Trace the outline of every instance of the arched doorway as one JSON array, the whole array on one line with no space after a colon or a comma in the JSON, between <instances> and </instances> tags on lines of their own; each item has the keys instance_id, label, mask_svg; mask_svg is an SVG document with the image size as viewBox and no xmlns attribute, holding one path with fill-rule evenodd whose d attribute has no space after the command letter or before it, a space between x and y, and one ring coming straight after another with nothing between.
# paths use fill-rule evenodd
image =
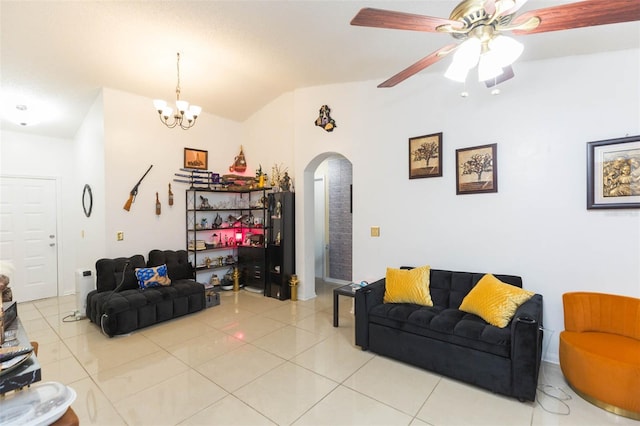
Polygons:
<instances>
[{"instance_id":1,"label":"arched doorway","mask_svg":"<svg viewBox=\"0 0 640 426\"><path fill-rule=\"evenodd\" d=\"M297 227L297 233L303 232L304 240L301 250L301 257L297 269L303 281L302 297L307 298L316 296L316 282L334 284L342 284L350 282L352 278L352 164L344 155L334 152L318 154L304 169L304 195L301 201L302 213L300 228Z\"/></svg>"},{"instance_id":2,"label":"arched doorway","mask_svg":"<svg viewBox=\"0 0 640 426\"><path fill-rule=\"evenodd\" d=\"M352 281L352 199L351 195L352 183L352 166L349 160L340 155L332 155L323 161L316 169L314 175L314 213L315 265L316 293L318 289L318 282L344 285Z\"/></svg>"}]
</instances>

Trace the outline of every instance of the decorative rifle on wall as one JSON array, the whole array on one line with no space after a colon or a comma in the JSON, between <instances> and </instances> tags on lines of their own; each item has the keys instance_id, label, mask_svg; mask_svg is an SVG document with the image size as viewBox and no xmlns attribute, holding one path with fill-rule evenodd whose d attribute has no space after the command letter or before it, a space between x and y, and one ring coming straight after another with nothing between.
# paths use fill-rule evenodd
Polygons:
<instances>
[{"instance_id":1,"label":"decorative rifle on wall","mask_svg":"<svg viewBox=\"0 0 640 426\"><path fill-rule=\"evenodd\" d=\"M130 192L130 195L123 208L127 211L129 211L131 207L131 205L135 200L136 195L137 197L138 192L138 188L143 179L144 179L149 172L153 166L152 164L136 184Z\"/></svg>"}]
</instances>

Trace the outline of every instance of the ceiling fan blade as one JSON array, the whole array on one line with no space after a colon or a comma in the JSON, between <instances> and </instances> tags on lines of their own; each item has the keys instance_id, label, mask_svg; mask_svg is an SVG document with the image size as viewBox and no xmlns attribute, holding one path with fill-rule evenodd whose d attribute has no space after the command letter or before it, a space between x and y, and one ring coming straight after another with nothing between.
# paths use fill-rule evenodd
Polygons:
<instances>
[{"instance_id":1,"label":"ceiling fan blade","mask_svg":"<svg viewBox=\"0 0 640 426\"><path fill-rule=\"evenodd\" d=\"M435 51L387 80L377 86L379 88L385 88L392 87L398 84L433 64L437 62L457 48L458 44L449 44Z\"/></svg>"},{"instance_id":2,"label":"ceiling fan blade","mask_svg":"<svg viewBox=\"0 0 640 426\"><path fill-rule=\"evenodd\" d=\"M514 6L513 6L509 9L505 11L503 11L502 15L509 15L514 14L522 7L526 4L528 0L514 0Z\"/></svg>"},{"instance_id":3,"label":"ceiling fan blade","mask_svg":"<svg viewBox=\"0 0 640 426\"><path fill-rule=\"evenodd\" d=\"M512 29L513 34L530 34L601 25L616 23L636 21L640 21L640 0L586 0L578 2L526 12L512 20L509 26L517 26L524 23L533 18L539 18L540 22L534 29Z\"/></svg>"},{"instance_id":4,"label":"ceiling fan blade","mask_svg":"<svg viewBox=\"0 0 640 426\"><path fill-rule=\"evenodd\" d=\"M407 13L379 9L371 8L363 8L358 13L351 21L351 25L381 28L407 30L430 32L437 32L437 27L447 25L455 29L461 29L463 25L461 22L447 19Z\"/></svg>"}]
</instances>

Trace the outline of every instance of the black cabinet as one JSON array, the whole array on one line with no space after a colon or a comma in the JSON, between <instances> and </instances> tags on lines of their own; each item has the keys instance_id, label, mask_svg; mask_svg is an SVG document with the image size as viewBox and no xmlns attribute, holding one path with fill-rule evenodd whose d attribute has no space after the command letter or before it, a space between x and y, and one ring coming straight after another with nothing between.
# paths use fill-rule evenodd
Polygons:
<instances>
[{"instance_id":1,"label":"black cabinet","mask_svg":"<svg viewBox=\"0 0 640 426\"><path fill-rule=\"evenodd\" d=\"M240 246L242 247L238 247L238 264L240 275L240 284L243 285L246 290L258 293L264 293L265 285L265 271L266 255L264 247Z\"/></svg>"},{"instance_id":2,"label":"black cabinet","mask_svg":"<svg viewBox=\"0 0 640 426\"><path fill-rule=\"evenodd\" d=\"M275 192L268 195L267 207L268 211L269 231L267 238L266 258L267 262L266 268L267 272L266 280L265 295L283 300L290 298L290 289L289 282L291 275L295 273L295 198L294 193L286 191L284 192Z\"/></svg>"}]
</instances>

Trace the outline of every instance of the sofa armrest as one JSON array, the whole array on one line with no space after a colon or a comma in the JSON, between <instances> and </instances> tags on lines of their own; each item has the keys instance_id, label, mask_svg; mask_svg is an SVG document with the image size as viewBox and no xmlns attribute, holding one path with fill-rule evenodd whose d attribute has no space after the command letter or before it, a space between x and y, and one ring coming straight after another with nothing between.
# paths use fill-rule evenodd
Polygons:
<instances>
[{"instance_id":1,"label":"sofa armrest","mask_svg":"<svg viewBox=\"0 0 640 426\"><path fill-rule=\"evenodd\" d=\"M513 392L514 396L520 399L535 400L539 369L541 364L543 328L542 322L543 310L543 299L541 295L536 294L518 308L511 323L511 349Z\"/></svg>"},{"instance_id":2,"label":"sofa armrest","mask_svg":"<svg viewBox=\"0 0 640 426\"><path fill-rule=\"evenodd\" d=\"M385 279L381 279L360 289L355 292L355 343L364 350L368 349L369 327L369 323L368 314L372 307L383 303L383 299L385 291Z\"/></svg>"}]
</instances>

